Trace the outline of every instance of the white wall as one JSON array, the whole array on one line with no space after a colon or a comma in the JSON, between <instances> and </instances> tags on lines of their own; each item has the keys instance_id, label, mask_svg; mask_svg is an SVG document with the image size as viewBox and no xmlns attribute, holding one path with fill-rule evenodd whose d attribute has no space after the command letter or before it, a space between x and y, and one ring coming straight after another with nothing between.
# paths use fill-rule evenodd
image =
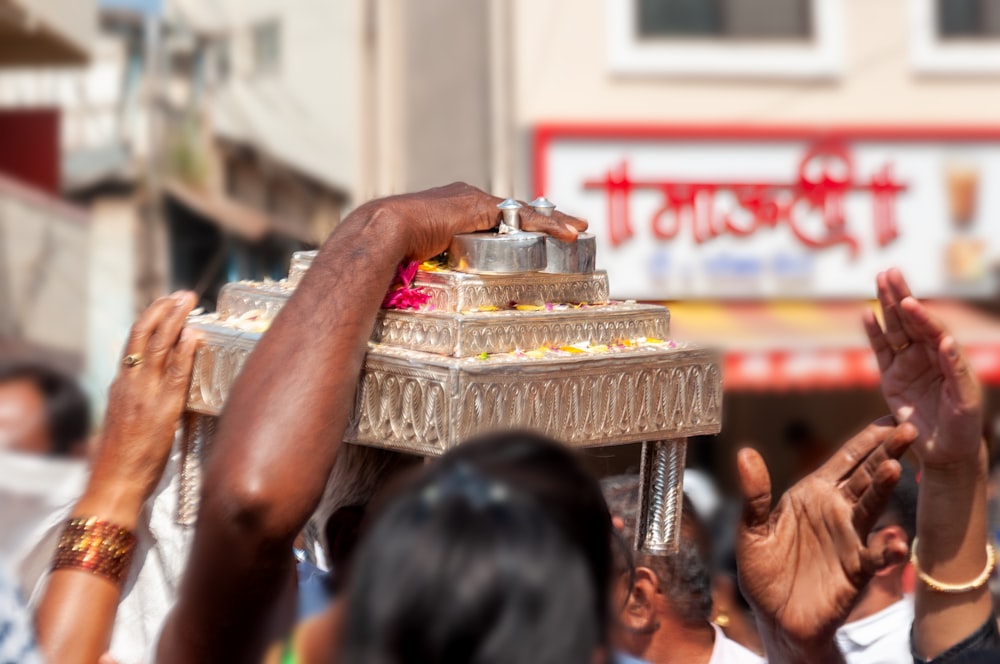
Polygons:
<instances>
[{"instance_id":1,"label":"white wall","mask_svg":"<svg viewBox=\"0 0 1000 664\"><path fill-rule=\"evenodd\" d=\"M260 107L259 100L273 105L274 114L293 126L277 127L282 130L305 132L317 136L314 149L323 152L318 155L294 148L312 163L321 161L325 181L356 190L359 165L358 148L359 96L357 92L361 46L360 1L353 0L215 0L227 22L224 30L231 41L232 75L219 86L223 94L241 93L254 98L255 107ZM256 73L253 66L253 26L275 19L280 22L280 67L274 73ZM282 140L275 131L266 136L244 136L248 140L255 139L265 146L269 140Z\"/></svg>"},{"instance_id":2,"label":"white wall","mask_svg":"<svg viewBox=\"0 0 1000 664\"><path fill-rule=\"evenodd\" d=\"M91 294L86 323L88 332L84 381L93 403L93 412L103 414L107 398L107 389L116 373L128 331L136 315L135 289L137 268L135 251L138 207L130 198L96 199L90 209L89 270L87 280Z\"/></svg>"},{"instance_id":3,"label":"white wall","mask_svg":"<svg viewBox=\"0 0 1000 664\"><path fill-rule=\"evenodd\" d=\"M90 295L87 282L89 244L89 223L85 212L7 178L0 178L0 285L4 307L4 328L29 341L83 357L87 341L86 324L87 308Z\"/></svg>"},{"instance_id":4,"label":"white wall","mask_svg":"<svg viewBox=\"0 0 1000 664\"><path fill-rule=\"evenodd\" d=\"M835 4L843 13L844 60L839 78L800 80L737 77L691 78L648 75L643 77L611 74L608 61L607 0L515 0L517 118L522 129L541 121L650 122L858 123L996 123L1000 109L1000 88L996 77L919 75L912 61L911 0L837 0Z\"/></svg>"}]
</instances>

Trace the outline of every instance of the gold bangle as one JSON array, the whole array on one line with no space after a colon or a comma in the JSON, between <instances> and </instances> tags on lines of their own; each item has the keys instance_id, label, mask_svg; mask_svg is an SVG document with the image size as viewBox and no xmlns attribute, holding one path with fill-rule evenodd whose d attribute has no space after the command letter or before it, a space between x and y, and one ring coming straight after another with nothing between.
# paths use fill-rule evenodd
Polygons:
<instances>
[{"instance_id":1,"label":"gold bangle","mask_svg":"<svg viewBox=\"0 0 1000 664\"><path fill-rule=\"evenodd\" d=\"M133 551L137 541L135 535L129 530L93 517L87 518L72 518L66 522L56 549L52 567L53 571L61 569L82 569L106 578L119 585L123 582L128 572Z\"/></svg>"},{"instance_id":2,"label":"gold bangle","mask_svg":"<svg viewBox=\"0 0 1000 664\"><path fill-rule=\"evenodd\" d=\"M911 553L911 559L917 578L932 590L943 593L955 594L969 592L983 587L989 580L997 564L997 550L993 542L986 545L987 561L985 568L974 580L966 584L950 584L939 581L931 577L920 569L917 553L918 538L914 538Z\"/></svg>"}]
</instances>

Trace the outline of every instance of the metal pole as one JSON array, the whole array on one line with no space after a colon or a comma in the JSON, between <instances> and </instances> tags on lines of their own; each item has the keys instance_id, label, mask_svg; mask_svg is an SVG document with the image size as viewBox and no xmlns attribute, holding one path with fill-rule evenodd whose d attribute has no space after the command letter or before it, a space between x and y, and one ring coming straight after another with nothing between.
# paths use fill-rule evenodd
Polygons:
<instances>
[{"instance_id":1,"label":"metal pole","mask_svg":"<svg viewBox=\"0 0 1000 664\"><path fill-rule=\"evenodd\" d=\"M200 500L203 472L202 466L206 449L214 436L217 418L187 411L183 416L182 437L182 452L178 503L177 524L191 527L196 523Z\"/></svg>"},{"instance_id":2,"label":"metal pole","mask_svg":"<svg viewBox=\"0 0 1000 664\"><path fill-rule=\"evenodd\" d=\"M637 523L635 548L651 555L664 555L678 552L683 500L683 474L685 463L687 440L682 438L672 440L644 442L640 467L639 508Z\"/></svg>"}]
</instances>

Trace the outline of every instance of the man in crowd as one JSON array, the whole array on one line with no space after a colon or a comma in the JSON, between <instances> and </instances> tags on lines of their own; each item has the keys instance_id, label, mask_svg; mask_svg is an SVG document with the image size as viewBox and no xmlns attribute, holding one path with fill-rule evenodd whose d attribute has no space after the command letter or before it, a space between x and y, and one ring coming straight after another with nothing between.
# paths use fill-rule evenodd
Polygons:
<instances>
[{"instance_id":1,"label":"man in crowd","mask_svg":"<svg viewBox=\"0 0 1000 664\"><path fill-rule=\"evenodd\" d=\"M912 660L909 635L914 615L912 599L904 595L903 578L907 563L901 563L877 571L862 593L859 601L850 614L846 624L837 631L837 643L848 664L910 664ZM917 485L914 473L904 466L904 471L890 498L889 504L869 535L869 544L878 543L887 546L894 541L903 542L912 547L916 531Z\"/></svg>"},{"instance_id":2,"label":"man in crowd","mask_svg":"<svg viewBox=\"0 0 1000 664\"><path fill-rule=\"evenodd\" d=\"M666 556L654 556L638 552L633 553L636 565L632 587L621 614L623 649L652 664L759 664L763 659L726 637L720 629L709 621L712 613L711 573L708 537L689 500L685 497L682 518L679 550L677 554ZM611 513L622 527L622 534L626 542L633 543L638 491L638 476L625 476L607 479L601 484Z\"/></svg>"}]
</instances>

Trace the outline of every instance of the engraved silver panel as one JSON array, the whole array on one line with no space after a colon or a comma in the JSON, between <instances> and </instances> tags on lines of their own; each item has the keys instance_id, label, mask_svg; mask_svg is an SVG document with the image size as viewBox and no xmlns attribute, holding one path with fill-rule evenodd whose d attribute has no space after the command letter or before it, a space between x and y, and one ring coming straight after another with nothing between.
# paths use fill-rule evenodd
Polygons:
<instances>
[{"instance_id":1,"label":"engraved silver panel","mask_svg":"<svg viewBox=\"0 0 1000 664\"><path fill-rule=\"evenodd\" d=\"M600 271L589 274L561 274L527 273L498 276L465 274L454 272L419 272L414 282L415 286L425 289L430 296L427 309L440 312L470 312L486 307L506 308L512 303L543 305L547 303L585 303L600 304L609 302L607 272ZM222 318L237 317L252 311L261 312L267 318L273 318L294 290L296 282L291 279L278 282L236 282L225 285L220 293L218 311Z\"/></svg>"},{"instance_id":2,"label":"engraved silver panel","mask_svg":"<svg viewBox=\"0 0 1000 664\"><path fill-rule=\"evenodd\" d=\"M485 360L448 357L373 345L368 353L346 441L418 454L440 454L474 434L513 427L534 429L574 446L584 447L673 438L718 432L721 424L721 385L718 353L695 347L638 349L621 353L526 360L503 355ZM210 415L218 414L258 335L202 324L206 345L198 352L188 406L189 410Z\"/></svg>"},{"instance_id":3,"label":"engraved silver panel","mask_svg":"<svg viewBox=\"0 0 1000 664\"><path fill-rule=\"evenodd\" d=\"M242 369L250 353L260 338L260 334L244 332L212 323L192 321L187 325L198 330L203 341L196 354L193 373L189 391L187 408L192 411L208 415L218 415L227 397L232 384Z\"/></svg>"},{"instance_id":4,"label":"engraved silver panel","mask_svg":"<svg viewBox=\"0 0 1000 664\"><path fill-rule=\"evenodd\" d=\"M455 357L469 357L485 353L491 354L533 349L545 346L562 346L586 342L604 344L641 337L665 339L669 336L669 313L665 308L652 305L615 303L597 308L556 311L505 311L462 314L438 312L383 311L377 320L371 340L375 343Z\"/></svg>"},{"instance_id":5,"label":"engraved silver panel","mask_svg":"<svg viewBox=\"0 0 1000 664\"><path fill-rule=\"evenodd\" d=\"M452 272L419 272L414 285L427 289L431 297L429 302L436 310L451 311L469 311L487 307L505 308L512 302L523 304L536 304L572 302L603 303L608 302L608 283L606 271L600 271L589 274L560 274L526 273L497 276L467 274Z\"/></svg>"},{"instance_id":6,"label":"engraved silver panel","mask_svg":"<svg viewBox=\"0 0 1000 664\"><path fill-rule=\"evenodd\" d=\"M504 308L511 302L534 304L573 302L604 303L609 299L607 274L603 271L581 274L520 273L494 276L467 274L452 271L430 272L420 271L416 277L415 286L425 288L431 296L429 304L439 311L468 311L490 306ZM317 253L313 252L297 252L293 257L288 279L284 283L286 287L294 290ZM220 295L220 314L231 315L222 311L223 302ZM238 315L244 311L234 310L233 314ZM261 309L258 305L250 309Z\"/></svg>"},{"instance_id":7,"label":"engraved silver panel","mask_svg":"<svg viewBox=\"0 0 1000 664\"><path fill-rule=\"evenodd\" d=\"M217 307L218 313L221 318L239 317L251 312L259 312L262 317L270 320L274 318L294 291L294 287L286 280L278 282L256 282L250 281L232 282L224 285L220 292Z\"/></svg>"},{"instance_id":8,"label":"engraved silver panel","mask_svg":"<svg viewBox=\"0 0 1000 664\"><path fill-rule=\"evenodd\" d=\"M536 430L576 447L600 446L713 433L719 432L721 424L721 382L717 353L700 348L690 348L618 354L604 357L567 358L481 368L465 366L458 377L456 442L478 433L515 427Z\"/></svg>"},{"instance_id":9,"label":"engraved silver panel","mask_svg":"<svg viewBox=\"0 0 1000 664\"><path fill-rule=\"evenodd\" d=\"M294 252L291 260L288 281L293 288L300 282L303 275L307 271L318 252L316 249L309 251L304 251Z\"/></svg>"},{"instance_id":10,"label":"engraved silver panel","mask_svg":"<svg viewBox=\"0 0 1000 664\"><path fill-rule=\"evenodd\" d=\"M455 405L453 398L455 372L448 366L420 366L402 357L388 356L373 350L367 356L356 397L355 407L344 441L411 453L435 456L444 453L450 446Z\"/></svg>"}]
</instances>

